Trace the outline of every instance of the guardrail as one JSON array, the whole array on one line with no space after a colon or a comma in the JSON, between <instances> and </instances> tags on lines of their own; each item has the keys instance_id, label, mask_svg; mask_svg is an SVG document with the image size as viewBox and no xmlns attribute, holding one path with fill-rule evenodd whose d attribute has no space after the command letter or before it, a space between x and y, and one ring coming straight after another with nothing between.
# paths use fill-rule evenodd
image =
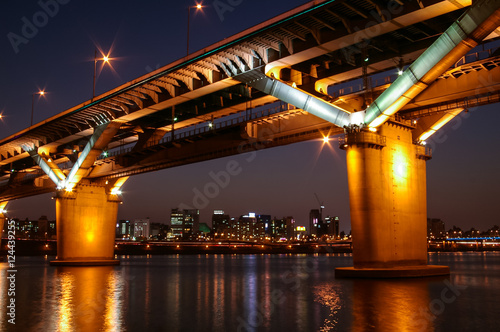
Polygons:
<instances>
[{"instance_id":1,"label":"guardrail","mask_svg":"<svg viewBox=\"0 0 500 332\"><path fill-rule=\"evenodd\" d=\"M452 69L472 63L478 61L484 60L492 57L494 53L498 50L498 47L480 51L467 54L460 58L450 69ZM331 94L335 98L340 97L346 95L364 91L363 83L355 83L353 85L341 88ZM385 77L372 80L372 77L368 77L368 88L376 88L384 85L393 83L399 76L398 74L394 74ZM352 81L362 80L362 78L358 78Z\"/></svg>"},{"instance_id":2,"label":"guardrail","mask_svg":"<svg viewBox=\"0 0 500 332\"><path fill-rule=\"evenodd\" d=\"M212 122L210 121L206 121L176 130L174 128L174 141L186 139L218 130L238 125L254 120L259 119L287 111L296 109L294 106L286 103L283 103L278 106L271 108L246 111L242 111L229 116L231 119L220 121L216 120ZM133 147L123 148L117 147L106 153L100 155L96 160L100 160L119 155L130 153L133 149ZM148 148L172 142L172 132L166 134L166 136L159 141L154 142L150 142L143 148Z\"/></svg>"},{"instance_id":3,"label":"guardrail","mask_svg":"<svg viewBox=\"0 0 500 332\"><path fill-rule=\"evenodd\" d=\"M386 137L375 133L363 131L353 132L345 134L344 138L339 138L339 147L342 149L346 149L349 145L356 144L369 144L377 146L382 147L386 146Z\"/></svg>"}]
</instances>

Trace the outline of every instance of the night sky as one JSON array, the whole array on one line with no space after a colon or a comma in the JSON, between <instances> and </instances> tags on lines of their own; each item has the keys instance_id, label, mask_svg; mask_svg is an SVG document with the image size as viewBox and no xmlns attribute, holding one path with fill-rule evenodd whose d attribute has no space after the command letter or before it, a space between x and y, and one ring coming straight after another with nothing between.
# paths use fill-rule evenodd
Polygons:
<instances>
[{"instance_id":1,"label":"night sky","mask_svg":"<svg viewBox=\"0 0 500 332\"><path fill-rule=\"evenodd\" d=\"M48 95L35 98L34 123L39 122L91 98L94 50L96 46L106 53L111 52L112 68L98 64L97 95L183 57L186 51L187 7L195 1L119 1L59 0L58 11L50 16L40 14L42 8L37 1L9 1L0 12L0 78L0 111L3 115L0 125L0 137L4 138L29 126L31 110L32 93L44 88ZM252 212L280 217L293 215L299 225L306 225L310 208L319 208L314 192L326 206L323 214L338 215L341 220L340 229L348 232L350 228L345 152L338 149L336 142L309 141L283 147L259 151L254 160L248 162L248 155L240 155L131 177L122 188L124 204L120 208L118 218L130 220L149 217L154 222L169 222L171 208L193 205L194 189L202 189L211 179L208 172L221 172L231 160L238 162L242 169L241 173L231 178L230 183L200 211L202 222L210 223L213 209L223 209L233 217ZM428 162L428 217L444 219L447 229L454 225L467 229L474 227L483 231L500 222L500 147L500 132L496 127L500 114L495 104L469 111L443 128L439 136L431 140L434 158ZM192 52L214 43L306 2L306 0L208 0L202 13L191 10L190 48ZM10 217L37 219L43 214L55 220L55 205L49 194L10 202L8 208ZM15 50L8 36L23 36L23 25L36 19L40 27L27 32L27 38ZM215 6L227 5L225 13L218 13Z\"/></svg>"}]
</instances>

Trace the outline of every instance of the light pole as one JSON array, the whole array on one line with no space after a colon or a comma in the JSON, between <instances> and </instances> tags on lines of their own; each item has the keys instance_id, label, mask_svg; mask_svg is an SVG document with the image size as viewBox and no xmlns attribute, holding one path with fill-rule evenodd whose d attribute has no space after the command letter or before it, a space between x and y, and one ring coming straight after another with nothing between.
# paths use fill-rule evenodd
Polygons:
<instances>
[{"instance_id":1,"label":"light pole","mask_svg":"<svg viewBox=\"0 0 500 332\"><path fill-rule=\"evenodd\" d=\"M34 96L37 95L43 96L46 93L43 91L38 91L40 92L33 93L32 96L32 104L31 117L30 128L33 124L33 120L34 106Z\"/></svg>"},{"instance_id":2,"label":"light pole","mask_svg":"<svg viewBox=\"0 0 500 332\"><path fill-rule=\"evenodd\" d=\"M189 55L189 46L190 28L190 12L191 8L195 8L198 10L202 9L203 6L200 4L195 5L197 6L189 6L188 9L188 15L187 32L187 55Z\"/></svg>"},{"instance_id":3,"label":"light pole","mask_svg":"<svg viewBox=\"0 0 500 332\"><path fill-rule=\"evenodd\" d=\"M95 88L96 72L97 62L98 60L102 60L104 63L108 63L109 61L109 57L107 56L103 56L103 58L98 59L97 56L97 48L95 49L94 62L94 67L93 84L93 92L92 99L94 99L95 95Z\"/></svg>"}]
</instances>

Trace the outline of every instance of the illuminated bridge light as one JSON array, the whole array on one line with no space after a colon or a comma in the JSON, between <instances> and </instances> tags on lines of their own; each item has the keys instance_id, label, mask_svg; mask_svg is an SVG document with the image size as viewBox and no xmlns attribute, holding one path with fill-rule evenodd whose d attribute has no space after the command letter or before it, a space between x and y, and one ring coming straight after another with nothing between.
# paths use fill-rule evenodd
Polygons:
<instances>
[{"instance_id":1,"label":"illuminated bridge light","mask_svg":"<svg viewBox=\"0 0 500 332\"><path fill-rule=\"evenodd\" d=\"M403 175L404 177L405 172L405 168L403 164L398 164L396 167L396 171L398 175L402 177Z\"/></svg>"},{"instance_id":2,"label":"illuminated bridge light","mask_svg":"<svg viewBox=\"0 0 500 332\"><path fill-rule=\"evenodd\" d=\"M112 195L121 195L122 193L120 189L121 188L116 188L116 187L112 189L111 192Z\"/></svg>"}]
</instances>

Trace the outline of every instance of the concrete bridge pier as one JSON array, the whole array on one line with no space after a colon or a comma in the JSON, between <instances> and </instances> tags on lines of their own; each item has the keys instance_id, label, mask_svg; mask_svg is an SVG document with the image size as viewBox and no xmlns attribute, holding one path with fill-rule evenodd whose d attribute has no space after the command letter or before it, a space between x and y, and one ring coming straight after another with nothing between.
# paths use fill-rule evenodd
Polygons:
<instances>
[{"instance_id":1,"label":"concrete bridge pier","mask_svg":"<svg viewBox=\"0 0 500 332\"><path fill-rule=\"evenodd\" d=\"M58 190L55 197L56 201L57 236L57 257L55 261L50 261L51 265L76 265L80 266L95 265L119 265L119 260L114 260L114 250L115 230L118 208L121 200L114 190L109 191L110 187L80 182L70 191Z\"/></svg>"},{"instance_id":2,"label":"concrete bridge pier","mask_svg":"<svg viewBox=\"0 0 500 332\"><path fill-rule=\"evenodd\" d=\"M340 147L347 151L347 161L354 267L336 268L336 277L361 277L370 278L413 277L443 275L449 274L449 267L427 265L426 227L427 223L426 188L426 162L431 156L424 146L413 144L411 125L393 122L387 122L372 132L366 129L349 131Z\"/></svg>"}]
</instances>

